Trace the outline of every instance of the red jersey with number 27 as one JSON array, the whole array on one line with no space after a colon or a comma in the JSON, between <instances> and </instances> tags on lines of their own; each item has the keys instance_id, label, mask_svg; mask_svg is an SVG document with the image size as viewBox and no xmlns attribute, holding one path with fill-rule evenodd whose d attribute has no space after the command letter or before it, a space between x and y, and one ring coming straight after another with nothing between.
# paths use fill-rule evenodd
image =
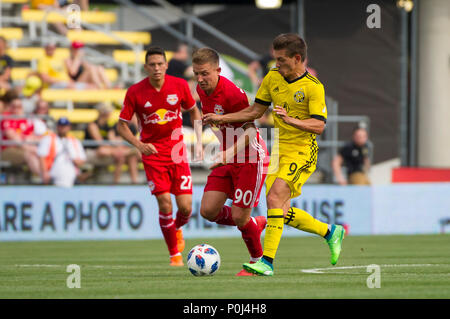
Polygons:
<instances>
[{"instance_id":1,"label":"red jersey with number 27","mask_svg":"<svg viewBox=\"0 0 450 319\"><path fill-rule=\"evenodd\" d=\"M122 110L119 116L121 120L130 121L135 112L139 121L140 137L141 141L145 143L152 143L156 148L159 153L148 156L143 155L143 159L152 162L165 163L180 162L172 157L172 150L175 146L180 149L177 156L186 156L186 151L181 155L181 151L185 149L182 132L182 118L181 109L188 110L196 106L195 101L192 96L187 82L183 79L175 77L169 75L165 75L165 81L159 92L151 85L148 77L130 87L127 91Z\"/></svg>"}]
</instances>

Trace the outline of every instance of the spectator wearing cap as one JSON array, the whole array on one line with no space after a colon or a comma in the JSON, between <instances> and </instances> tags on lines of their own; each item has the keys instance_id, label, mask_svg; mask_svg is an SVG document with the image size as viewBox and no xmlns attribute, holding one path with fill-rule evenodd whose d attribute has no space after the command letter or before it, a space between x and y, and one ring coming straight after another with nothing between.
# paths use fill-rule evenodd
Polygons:
<instances>
[{"instance_id":1,"label":"spectator wearing cap","mask_svg":"<svg viewBox=\"0 0 450 319\"><path fill-rule=\"evenodd\" d=\"M42 88L43 83L39 76L32 74L25 79L25 84L22 88L21 93L22 100L25 113L32 113L36 107L36 103L40 100L40 92Z\"/></svg>"},{"instance_id":2,"label":"spectator wearing cap","mask_svg":"<svg viewBox=\"0 0 450 319\"><path fill-rule=\"evenodd\" d=\"M89 163L96 165L115 165L114 175L113 180L115 184L119 183L122 172L122 167L125 162L129 166L131 182L135 185L138 181L138 162L141 157L139 153L133 147L129 147L125 145L109 145L100 143L104 141L117 142L121 142L123 141L117 134L111 122L111 115L113 110L111 106L107 104L101 104L97 107L99 114L97 119L95 122L89 123L85 131L85 140L97 141L100 144L96 145L86 146L86 151Z\"/></svg>"},{"instance_id":3,"label":"spectator wearing cap","mask_svg":"<svg viewBox=\"0 0 450 319\"><path fill-rule=\"evenodd\" d=\"M40 141L38 148L38 154L40 159L41 177L44 184L53 184L60 187L72 187L75 183L77 177L80 173L80 167L86 162L86 155L83 147L80 141L76 138L70 135L71 125L70 121L65 117L61 117L57 122L56 133L50 132Z\"/></svg>"},{"instance_id":4,"label":"spectator wearing cap","mask_svg":"<svg viewBox=\"0 0 450 319\"><path fill-rule=\"evenodd\" d=\"M0 90L5 91L11 88L12 81L11 78L11 72L13 65L13 60L10 56L6 54L7 44L7 43L6 39L2 36L0 36ZM0 92L0 96L4 94Z\"/></svg>"},{"instance_id":5,"label":"spectator wearing cap","mask_svg":"<svg viewBox=\"0 0 450 319\"><path fill-rule=\"evenodd\" d=\"M92 64L88 62L84 59L84 53L82 49L85 45L79 41L75 41L71 43L70 53L70 57L65 60L65 65L67 73L71 80L77 83L86 83L87 88L96 89L107 89L111 87L111 84L109 80L106 75L105 70L102 66Z\"/></svg>"}]
</instances>

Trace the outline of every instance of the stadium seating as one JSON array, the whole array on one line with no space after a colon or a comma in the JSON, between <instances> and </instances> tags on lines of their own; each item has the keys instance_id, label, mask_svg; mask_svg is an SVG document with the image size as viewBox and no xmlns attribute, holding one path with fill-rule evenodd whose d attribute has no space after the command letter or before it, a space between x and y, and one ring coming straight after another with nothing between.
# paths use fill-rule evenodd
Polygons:
<instances>
[{"instance_id":1,"label":"stadium seating","mask_svg":"<svg viewBox=\"0 0 450 319\"><path fill-rule=\"evenodd\" d=\"M66 15L62 12L53 11L49 12L42 10L22 10L21 16L23 21L28 22L39 22L44 21L48 23L66 23L67 19ZM92 24L111 24L116 22L116 14L113 12L87 11L81 11L80 14L81 21Z\"/></svg>"},{"instance_id":2,"label":"stadium seating","mask_svg":"<svg viewBox=\"0 0 450 319\"><path fill-rule=\"evenodd\" d=\"M89 30L69 30L67 33L67 38L71 41L80 41L86 44L107 45L117 45L121 44L118 40L113 37L102 32ZM117 37L133 44L147 45L151 42L151 38L150 33L146 32L140 32L118 31L111 31L112 34Z\"/></svg>"},{"instance_id":3,"label":"stadium seating","mask_svg":"<svg viewBox=\"0 0 450 319\"><path fill-rule=\"evenodd\" d=\"M23 30L20 28L0 28L0 36L2 36L9 42L10 46L10 47L15 48L18 46L18 41L22 40L23 36Z\"/></svg>"},{"instance_id":4,"label":"stadium seating","mask_svg":"<svg viewBox=\"0 0 450 319\"><path fill-rule=\"evenodd\" d=\"M81 95L79 90L71 89L44 89L41 94L42 98L48 102L52 102L69 101L73 103L90 103L113 102L117 102L122 104L125 96L126 90L124 89L116 89L94 90L84 90Z\"/></svg>"},{"instance_id":5,"label":"stadium seating","mask_svg":"<svg viewBox=\"0 0 450 319\"><path fill-rule=\"evenodd\" d=\"M143 63L145 60L145 51L140 51L136 60L136 55L134 51L130 50L114 50L113 53L113 57L115 61L122 63L132 64L136 62L137 61ZM174 52L170 51L166 51L166 57L168 61L172 58Z\"/></svg>"},{"instance_id":6,"label":"stadium seating","mask_svg":"<svg viewBox=\"0 0 450 319\"><path fill-rule=\"evenodd\" d=\"M11 73L11 77L14 82L19 81L21 81L25 80L28 75L34 71L30 68L24 67L16 67L12 69ZM113 82L117 81L118 77L118 71L115 69L111 68L109 69L105 69L105 71L106 75L111 82Z\"/></svg>"},{"instance_id":7,"label":"stadium seating","mask_svg":"<svg viewBox=\"0 0 450 319\"><path fill-rule=\"evenodd\" d=\"M0 2L4 3L17 4L26 4L30 1L28 0L3 0Z\"/></svg>"},{"instance_id":8,"label":"stadium seating","mask_svg":"<svg viewBox=\"0 0 450 319\"><path fill-rule=\"evenodd\" d=\"M94 109L77 109L71 110L53 108L49 110L49 115L56 121L61 117L67 117L71 123L75 124L88 123L95 121L98 117L98 110ZM111 119L117 121L119 116L120 110L114 110L112 116L111 114ZM109 124L114 124L113 122Z\"/></svg>"},{"instance_id":9,"label":"stadium seating","mask_svg":"<svg viewBox=\"0 0 450 319\"><path fill-rule=\"evenodd\" d=\"M18 47L20 48L8 49L7 54L11 56L12 59L16 61L28 61L37 60L45 56L45 49L38 47ZM69 48L56 48L54 54L55 58L65 59L69 57L70 53Z\"/></svg>"}]
</instances>

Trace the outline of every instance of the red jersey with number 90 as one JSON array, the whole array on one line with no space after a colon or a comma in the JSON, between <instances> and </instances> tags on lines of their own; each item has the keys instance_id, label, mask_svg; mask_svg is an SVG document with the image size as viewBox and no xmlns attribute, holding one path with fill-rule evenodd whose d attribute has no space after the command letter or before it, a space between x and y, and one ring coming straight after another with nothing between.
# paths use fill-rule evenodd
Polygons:
<instances>
[{"instance_id":1,"label":"red jersey with number 90","mask_svg":"<svg viewBox=\"0 0 450 319\"><path fill-rule=\"evenodd\" d=\"M197 89L202 105L202 110L203 114L213 113L221 115L225 114L238 112L245 108L250 107L246 93L225 77L220 76L215 91L208 96L197 84ZM233 146L236 142L240 135L244 133L243 127L247 122L235 122L218 125L211 125L212 130L220 141L223 151ZM256 163L259 158L269 159L266 145L257 128L257 133L256 138L247 145L245 149L236 155L234 159L234 163L246 163L251 162ZM249 122L254 124L254 121Z\"/></svg>"},{"instance_id":2,"label":"red jersey with number 90","mask_svg":"<svg viewBox=\"0 0 450 319\"><path fill-rule=\"evenodd\" d=\"M175 152L177 157L182 156L186 162L186 155L182 132L182 118L181 109L188 110L195 106L195 101L192 96L187 82L183 79L175 77L166 74L162 88L158 91L150 84L149 77L131 86L127 91L122 110L119 116L121 120L130 121L135 112L138 118L141 142L153 144L159 153L148 156L143 155L143 159L152 162L165 163L180 162L179 158L175 159L172 154L172 150L175 146L180 149Z\"/></svg>"}]
</instances>

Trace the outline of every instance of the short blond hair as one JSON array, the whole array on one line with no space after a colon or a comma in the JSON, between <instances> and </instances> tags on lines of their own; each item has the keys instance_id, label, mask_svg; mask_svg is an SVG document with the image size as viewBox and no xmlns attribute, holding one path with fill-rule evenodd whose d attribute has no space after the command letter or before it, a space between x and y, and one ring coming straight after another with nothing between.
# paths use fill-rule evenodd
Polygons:
<instances>
[{"instance_id":1,"label":"short blond hair","mask_svg":"<svg viewBox=\"0 0 450 319\"><path fill-rule=\"evenodd\" d=\"M202 48L198 49L193 53L192 58L192 63L198 64L202 64L209 63L219 65L219 54L214 50L210 48L204 47L206 48Z\"/></svg>"}]
</instances>

